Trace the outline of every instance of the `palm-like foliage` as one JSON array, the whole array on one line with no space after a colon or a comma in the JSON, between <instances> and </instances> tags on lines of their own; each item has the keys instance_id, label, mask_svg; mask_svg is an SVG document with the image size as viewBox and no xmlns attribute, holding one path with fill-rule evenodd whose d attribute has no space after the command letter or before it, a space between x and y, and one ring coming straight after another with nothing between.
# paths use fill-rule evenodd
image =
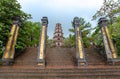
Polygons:
<instances>
[{"instance_id":1,"label":"palm-like foliage","mask_svg":"<svg viewBox=\"0 0 120 79\"><path fill-rule=\"evenodd\" d=\"M119 51L120 53L120 17L119 15L115 23L113 23L112 28L111 37L112 35L113 42L114 42L117 49L119 55L120 55Z\"/></svg>"},{"instance_id":2,"label":"palm-like foliage","mask_svg":"<svg viewBox=\"0 0 120 79\"><path fill-rule=\"evenodd\" d=\"M103 46L102 33L101 35L100 27L98 26L93 29L94 31L91 36L91 40L93 44L93 45L98 46Z\"/></svg>"},{"instance_id":3,"label":"palm-like foliage","mask_svg":"<svg viewBox=\"0 0 120 79\"><path fill-rule=\"evenodd\" d=\"M40 36L40 34L41 26L39 22L35 22L27 21L23 24L23 28L22 26L19 32L18 41L16 47L17 48L21 48L33 46L37 46L39 42Z\"/></svg>"},{"instance_id":4,"label":"palm-like foliage","mask_svg":"<svg viewBox=\"0 0 120 79\"><path fill-rule=\"evenodd\" d=\"M90 45L90 38L91 40L90 36L91 30L92 30L91 25L88 21L88 23L85 22L84 18L80 18L81 26L80 24L80 29L82 33L82 36L84 47L89 47ZM74 35L70 34L68 38L66 39L69 40L70 44L68 45L72 46L75 46L75 35L73 34ZM75 31L73 27L68 30L72 33L76 32Z\"/></svg>"},{"instance_id":5,"label":"palm-like foliage","mask_svg":"<svg viewBox=\"0 0 120 79\"><path fill-rule=\"evenodd\" d=\"M120 50L120 17L119 15L116 19L116 20L111 26L111 24L108 19L108 24L107 24L109 31L109 35L110 33L111 38L113 41L113 42L115 45L119 55L120 53L119 54ZM100 46L104 47L102 37L102 35L100 31L100 27L98 26L93 29L96 31L93 32L91 37L93 42L96 46Z\"/></svg>"}]
</instances>

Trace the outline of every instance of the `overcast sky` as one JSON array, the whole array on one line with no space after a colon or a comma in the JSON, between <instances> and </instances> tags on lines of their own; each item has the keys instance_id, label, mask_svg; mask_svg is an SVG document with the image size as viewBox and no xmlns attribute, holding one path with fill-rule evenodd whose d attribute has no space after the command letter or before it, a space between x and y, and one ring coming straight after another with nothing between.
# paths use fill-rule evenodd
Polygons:
<instances>
[{"instance_id":1,"label":"overcast sky","mask_svg":"<svg viewBox=\"0 0 120 79\"><path fill-rule=\"evenodd\" d=\"M47 16L49 21L48 30L48 35L51 39L53 36L53 35L56 23L61 23L62 25L63 30L64 34L64 37L66 37L70 34L69 33L68 29L72 27L71 22L75 16L81 17L85 18L86 21L91 23L93 28L95 25L96 27L97 22L95 21L91 21L92 17L101 6L102 6L103 0L18 0L22 6L22 10L27 13L31 14L33 18L30 20L34 21L41 22L41 18L44 16Z\"/></svg>"}]
</instances>

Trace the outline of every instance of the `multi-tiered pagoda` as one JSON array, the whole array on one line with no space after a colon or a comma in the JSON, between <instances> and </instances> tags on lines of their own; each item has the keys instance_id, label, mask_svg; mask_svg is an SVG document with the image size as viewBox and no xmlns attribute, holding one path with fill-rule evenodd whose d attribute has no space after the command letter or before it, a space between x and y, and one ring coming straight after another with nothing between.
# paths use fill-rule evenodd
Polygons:
<instances>
[{"instance_id":1,"label":"multi-tiered pagoda","mask_svg":"<svg viewBox=\"0 0 120 79\"><path fill-rule=\"evenodd\" d=\"M57 23L55 29L54 38L53 36L54 46L57 47L62 47L64 45L63 42L64 38L63 35L62 28L60 23Z\"/></svg>"}]
</instances>

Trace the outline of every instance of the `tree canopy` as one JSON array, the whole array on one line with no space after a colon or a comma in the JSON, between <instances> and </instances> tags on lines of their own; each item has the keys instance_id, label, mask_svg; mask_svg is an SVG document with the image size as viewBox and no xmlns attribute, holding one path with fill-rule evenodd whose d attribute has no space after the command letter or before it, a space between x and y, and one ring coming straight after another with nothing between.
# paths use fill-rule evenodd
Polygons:
<instances>
[{"instance_id":1,"label":"tree canopy","mask_svg":"<svg viewBox=\"0 0 120 79\"><path fill-rule=\"evenodd\" d=\"M95 15L93 15L93 20L94 20L101 17L106 17L108 21L107 24L109 31L111 37L115 45L118 52L120 52L120 44L119 40L120 36L120 30L119 32L120 28L120 15L119 17L120 11L120 0L116 1L112 0L104 0L103 6L101 6L101 8L97 11ZM91 38L92 38L94 44L98 46L104 46L103 43L102 39L99 38L102 38L100 31L100 28L98 24L94 29L95 31L93 33Z\"/></svg>"},{"instance_id":2,"label":"tree canopy","mask_svg":"<svg viewBox=\"0 0 120 79\"><path fill-rule=\"evenodd\" d=\"M104 0L103 4L99 10L94 14L92 20L96 20L97 18L104 17L108 17L106 18L110 19L110 23L112 24L113 23L116 16L117 15L119 15L120 13L120 0L116 1L112 0Z\"/></svg>"},{"instance_id":3,"label":"tree canopy","mask_svg":"<svg viewBox=\"0 0 120 79\"><path fill-rule=\"evenodd\" d=\"M39 39L41 26L39 22L34 22L28 21L26 20L31 19L31 15L26 13L25 12L21 10L21 7L20 2L19 4L17 0L0 0L0 54L2 54L5 48L5 46L7 42L9 35L12 24L12 18L15 16L20 16L22 20L22 26L21 26L19 31L18 38L16 46L16 48L22 48L30 46L37 46Z\"/></svg>"}]
</instances>

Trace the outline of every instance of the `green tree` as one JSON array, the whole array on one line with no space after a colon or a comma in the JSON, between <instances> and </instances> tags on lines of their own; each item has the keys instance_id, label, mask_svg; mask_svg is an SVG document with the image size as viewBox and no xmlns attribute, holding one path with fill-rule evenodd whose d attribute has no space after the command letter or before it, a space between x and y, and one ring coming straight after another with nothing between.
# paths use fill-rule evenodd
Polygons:
<instances>
[{"instance_id":1,"label":"green tree","mask_svg":"<svg viewBox=\"0 0 120 79\"><path fill-rule=\"evenodd\" d=\"M53 39L49 39L49 37L46 42L48 42L46 44L47 48L49 48L53 47Z\"/></svg>"},{"instance_id":2,"label":"green tree","mask_svg":"<svg viewBox=\"0 0 120 79\"><path fill-rule=\"evenodd\" d=\"M28 21L24 22L23 26L24 25L25 26L21 27L21 28L19 32L18 41L16 47L17 48L21 48L30 47L34 47L38 46L40 37L41 25L39 22L35 22Z\"/></svg>"},{"instance_id":3,"label":"green tree","mask_svg":"<svg viewBox=\"0 0 120 79\"><path fill-rule=\"evenodd\" d=\"M0 54L2 52L1 49L2 51L5 47L9 34L12 24L12 18L15 16L20 16L22 19L23 25L26 20L31 18L30 14L28 14L24 12L21 10L21 6L18 2L17 0L0 0Z\"/></svg>"},{"instance_id":4,"label":"green tree","mask_svg":"<svg viewBox=\"0 0 120 79\"><path fill-rule=\"evenodd\" d=\"M99 47L103 46L103 41L102 36L99 25L98 25L92 30L94 30L91 36L92 45L95 46Z\"/></svg>"},{"instance_id":5,"label":"green tree","mask_svg":"<svg viewBox=\"0 0 120 79\"><path fill-rule=\"evenodd\" d=\"M119 48L120 42L119 41L119 37L120 31L119 33L120 28L119 25L120 27L119 21L120 23L119 19L120 21L120 16L118 16L120 13L120 0L116 1L112 0L104 0L103 6L99 9L93 17L93 21L94 20L101 17L106 17L108 21L107 26L108 26L109 32L114 43L115 44L118 51L119 53L120 51L120 46ZM100 29L98 25L96 28L95 26L95 30L92 35L92 39L94 44L98 46L101 45L99 46L104 46L102 41L103 40L99 38L102 38L100 31Z\"/></svg>"},{"instance_id":6,"label":"green tree","mask_svg":"<svg viewBox=\"0 0 120 79\"><path fill-rule=\"evenodd\" d=\"M119 42L120 38L120 30L119 32L120 28L120 17L119 15L116 19L116 20L111 26L108 22L108 27L110 35L111 35L111 39L112 39L115 46L117 50L118 54L119 55L120 55L119 51L120 53L120 40ZM100 46L104 47L103 40L101 39L102 37L102 35L100 31L100 27L98 25L96 28L95 26L95 30L92 34L92 38L91 36L93 42L96 46Z\"/></svg>"},{"instance_id":7,"label":"green tree","mask_svg":"<svg viewBox=\"0 0 120 79\"><path fill-rule=\"evenodd\" d=\"M118 16L115 23L112 24L112 28L113 26L112 30L113 32L111 34L113 41L114 42L117 49L117 51L120 57L120 52L119 54L120 50L120 16Z\"/></svg>"},{"instance_id":8,"label":"green tree","mask_svg":"<svg viewBox=\"0 0 120 79\"><path fill-rule=\"evenodd\" d=\"M69 37L68 37L64 39L64 43L65 47L75 47L76 44L75 39L75 35L70 34Z\"/></svg>"},{"instance_id":9,"label":"green tree","mask_svg":"<svg viewBox=\"0 0 120 79\"><path fill-rule=\"evenodd\" d=\"M113 23L116 16L117 15L120 13L120 0L116 1L112 0L104 0L103 4L99 10L94 14L92 20L94 20L100 17L106 17L110 20L110 24L112 24Z\"/></svg>"}]
</instances>

